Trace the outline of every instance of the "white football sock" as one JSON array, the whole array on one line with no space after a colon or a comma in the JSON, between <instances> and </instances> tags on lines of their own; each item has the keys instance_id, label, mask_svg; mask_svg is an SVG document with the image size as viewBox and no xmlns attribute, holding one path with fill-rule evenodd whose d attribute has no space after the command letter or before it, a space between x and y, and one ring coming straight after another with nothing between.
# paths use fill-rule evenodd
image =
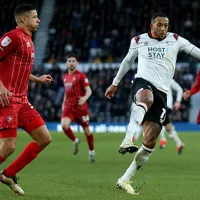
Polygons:
<instances>
[{"instance_id":1,"label":"white football sock","mask_svg":"<svg viewBox=\"0 0 200 200\"><path fill-rule=\"evenodd\" d=\"M120 178L122 181L129 180L136 174L137 170L138 170L147 162L150 157L152 153L153 149L150 149L146 147L143 144L137 152L132 163L131 164L122 177Z\"/></svg>"},{"instance_id":2,"label":"white football sock","mask_svg":"<svg viewBox=\"0 0 200 200\"><path fill-rule=\"evenodd\" d=\"M127 128L126 135L124 140L128 140L132 141L134 135L138 127L141 123L142 122L147 109L145 106L145 108L142 106L138 106L138 105L134 107L131 113L130 120L130 121Z\"/></svg>"},{"instance_id":3,"label":"white football sock","mask_svg":"<svg viewBox=\"0 0 200 200\"><path fill-rule=\"evenodd\" d=\"M92 155L96 154L95 153L95 150L89 150L89 154Z\"/></svg>"},{"instance_id":4,"label":"white football sock","mask_svg":"<svg viewBox=\"0 0 200 200\"><path fill-rule=\"evenodd\" d=\"M143 127L141 125L139 126L138 127L135 133L134 138L136 140L138 140L143 131Z\"/></svg>"},{"instance_id":5,"label":"white football sock","mask_svg":"<svg viewBox=\"0 0 200 200\"><path fill-rule=\"evenodd\" d=\"M165 134L165 130L164 127L163 127L160 133L160 140L164 140L167 141Z\"/></svg>"},{"instance_id":6,"label":"white football sock","mask_svg":"<svg viewBox=\"0 0 200 200\"><path fill-rule=\"evenodd\" d=\"M79 140L76 136L76 139L72 142L76 143L80 141Z\"/></svg>"},{"instance_id":7,"label":"white football sock","mask_svg":"<svg viewBox=\"0 0 200 200\"><path fill-rule=\"evenodd\" d=\"M175 129L174 130L174 126L171 131L172 132L166 132L168 133L170 138L173 139L173 140L176 144L176 146L180 146L182 143L182 142L179 137Z\"/></svg>"}]
</instances>

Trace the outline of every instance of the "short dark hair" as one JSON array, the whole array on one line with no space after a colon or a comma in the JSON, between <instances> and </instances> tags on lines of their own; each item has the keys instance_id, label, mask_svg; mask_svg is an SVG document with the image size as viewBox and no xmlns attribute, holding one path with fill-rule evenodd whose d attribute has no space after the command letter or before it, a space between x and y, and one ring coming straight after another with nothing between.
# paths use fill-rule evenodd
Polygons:
<instances>
[{"instance_id":1,"label":"short dark hair","mask_svg":"<svg viewBox=\"0 0 200 200\"><path fill-rule=\"evenodd\" d=\"M168 17L165 13L159 12L155 13L154 13L151 18L151 21L156 21L154 20L158 17L163 17L168 18Z\"/></svg>"},{"instance_id":2,"label":"short dark hair","mask_svg":"<svg viewBox=\"0 0 200 200\"><path fill-rule=\"evenodd\" d=\"M29 4L20 4L22 5L18 5L15 9L14 14L15 18L17 16L19 16L25 13L26 12L33 10L35 10L37 9L33 6Z\"/></svg>"},{"instance_id":3,"label":"short dark hair","mask_svg":"<svg viewBox=\"0 0 200 200\"><path fill-rule=\"evenodd\" d=\"M70 55L69 53L66 57L66 61L67 60L72 57L76 58L77 62L78 60L78 56L76 54L72 53Z\"/></svg>"}]
</instances>

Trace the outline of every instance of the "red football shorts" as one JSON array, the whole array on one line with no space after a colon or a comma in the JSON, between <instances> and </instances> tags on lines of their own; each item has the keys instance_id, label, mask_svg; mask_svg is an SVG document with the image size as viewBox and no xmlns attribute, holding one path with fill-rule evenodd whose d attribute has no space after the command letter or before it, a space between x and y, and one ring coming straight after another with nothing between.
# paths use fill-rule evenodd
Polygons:
<instances>
[{"instance_id":1,"label":"red football shorts","mask_svg":"<svg viewBox=\"0 0 200 200\"><path fill-rule=\"evenodd\" d=\"M0 107L0 138L15 137L17 136L17 128L19 127L23 129L28 133L30 133L37 128L41 126L45 125L45 123L38 112L36 110L32 105L28 103L24 104L16 103L9 103L9 105L5 107Z\"/></svg>"},{"instance_id":2,"label":"red football shorts","mask_svg":"<svg viewBox=\"0 0 200 200\"><path fill-rule=\"evenodd\" d=\"M197 124L200 124L200 109L197 117Z\"/></svg>"},{"instance_id":3,"label":"red football shorts","mask_svg":"<svg viewBox=\"0 0 200 200\"><path fill-rule=\"evenodd\" d=\"M89 126L89 119L88 108L81 109L73 108L65 107L63 112L62 114L62 118L65 118L66 117L71 119L72 121L77 123L83 127L85 127Z\"/></svg>"}]
</instances>

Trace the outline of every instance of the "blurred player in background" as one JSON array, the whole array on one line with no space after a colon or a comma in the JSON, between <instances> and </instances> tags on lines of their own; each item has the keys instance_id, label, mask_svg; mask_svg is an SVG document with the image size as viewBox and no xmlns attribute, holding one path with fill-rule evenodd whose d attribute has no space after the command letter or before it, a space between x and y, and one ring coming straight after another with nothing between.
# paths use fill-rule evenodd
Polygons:
<instances>
[{"instance_id":1,"label":"blurred player in background","mask_svg":"<svg viewBox=\"0 0 200 200\"><path fill-rule=\"evenodd\" d=\"M165 120L163 124L163 127L160 134L160 148L162 149L166 147L167 140L165 136L165 131L168 135L170 139L171 138L176 144L176 150L178 154L181 154L184 146L184 144L179 137L176 131L174 126L172 124L171 116L173 108L177 111L179 110L181 106L181 102L183 94L183 90L179 84L173 79L170 85L170 87L169 91L167 95L167 107L166 116ZM172 93L173 89L176 93L176 100L174 104L173 103L173 95Z\"/></svg>"},{"instance_id":2,"label":"blurred player in background","mask_svg":"<svg viewBox=\"0 0 200 200\"><path fill-rule=\"evenodd\" d=\"M132 98L136 105L131 114L125 137L119 148L119 153L124 154L128 152L133 153L136 148L134 150L132 140L136 130L139 125L143 124L144 136L142 145L136 154L133 161L122 177L119 178L116 184L117 188L122 190L127 193L135 195L140 194L134 190L130 184L130 180L136 173L149 159L153 151L156 144L156 141L161 131L163 123L165 120L167 105L167 96L174 73L176 67L177 55L180 51L182 51L196 58L200 59L200 49L195 46L185 39L173 33L168 32L169 20L167 16L163 13L155 13L152 17L150 27L151 29L149 33L145 33L135 37L131 41L130 47L128 52L121 64L117 74L112 83L105 92L105 96L109 99L114 96L118 85L122 78L129 71L134 61L138 56L138 64L137 71L132 89Z\"/></svg>"},{"instance_id":3,"label":"blurred player in background","mask_svg":"<svg viewBox=\"0 0 200 200\"><path fill-rule=\"evenodd\" d=\"M14 152L16 146L17 132L17 128L20 127L23 129L32 137L33 141L27 145L19 157L0 173L0 181L8 186L16 193L20 195L24 195L24 192L17 182L16 174L37 157L37 156L51 141L51 136L41 116L29 102L27 97L28 83L29 80L39 83L50 83L53 81L51 75L44 75L39 78L31 74L32 67L35 55L34 50L34 46L32 40L32 33L38 30L40 21L38 17L36 9L31 5L24 4L17 6L14 12L15 19L18 26L13 30L3 35L3 36L0 40L0 164L4 162L8 156Z\"/></svg>"},{"instance_id":4,"label":"blurred player in background","mask_svg":"<svg viewBox=\"0 0 200 200\"><path fill-rule=\"evenodd\" d=\"M197 75L195 83L190 90L186 89L185 90L183 96L186 101L190 96L191 96L199 92L200 90L200 70ZM197 124L200 124L200 110L197 117Z\"/></svg>"},{"instance_id":5,"label":"blurred player in background","mask_svg":"<svg viewBox=\"0 0 200 200\"><path fill-rule=\"evenodd\" d=\"M171 115L173 108L177 111L180 109L181 105L181 101L183 93L183 91L180 85L173 79L170 85L170 88L167 94L167 107L166 116L160 135L160 148L162 149L166 147L167 141L165 134L165 132L168 134L169 138L173 139L173 140L176 144L176 150L178 154L181 154L184 144L180 139L176 131L174 126L172 125L171 116ZM142 127L143 126L139 126L134 136L134 141L137 141L139 138L143 130ZM173 103L173 95L172 93L173 89L176 93L176 100L174 104Z\"/></svg>"},{"instance_id":6,"label":"blurred player in background","mask_svg":"<svg viewBox=\"0 0 200 200\"><path fill-rule=\"evenodd\" d=\"M92 93L88 79L85 74L77 70L78 63L78 59L77 55L73 54L71 54L66 57L66 63L68 70L68 72L64 74L63 79L64 86L65 90L64 100L63 101L62 108L62 112L61 123L63 130L68 137L72 140L73 146L73 154L76 155L78 151L78 147L80 142L80 139L75 136L70 127L70 123L73 121L79 123L77 124L81 125L86 136L89 148L89 159L90 163L95 161L94 138L93 134L90 132L89 125L89 119L88 106L87 102L86 102L91 95Z\"/></svg>"}]
</instances>

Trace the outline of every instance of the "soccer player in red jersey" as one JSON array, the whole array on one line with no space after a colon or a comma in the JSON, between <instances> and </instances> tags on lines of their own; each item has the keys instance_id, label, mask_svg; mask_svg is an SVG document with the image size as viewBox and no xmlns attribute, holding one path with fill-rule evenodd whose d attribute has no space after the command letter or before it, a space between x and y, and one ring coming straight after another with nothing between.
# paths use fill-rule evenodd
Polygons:
<instances>
[{"instance_id":1,"label":"soccer player in red jersey","mask_svg":"<svg viewBox=\"0 0 200 200\"><path fill-rule=\"evenodd\" d=\"M90 85L88 79L85 74L77 70L78 63L78 59L77 55L73 54L71 54L66 57L66 64L68 68L68 72L63 75L63 81L65 90L64 101L63 99L62 110L61 125L66 135L72 140L73 144L73 154L76 155L78 151L78 146L80 142L80 140L75 136L70 127L70 123L73 121L76 122L81 125L86 136L89 148L89 159L90 163L95 161L94 140L93 134L90 132L89 125L89 119L87 99L91 96L91 90Z\"/></svg>"},{"instance_id":2,"label":"soccer player in red jersey","mask_svg":"<svg viewBox=\"0 0 200 200\"><path fill-rule=\"evenodd\" d=\"M34 46L32 40L32 33L38 30L40 21L37 15L36 9L32 5L22 4L15 8L14 16L18 26L13 30L4 34L0 40L0 164L4 162L8 156L14 152L16 144L17 132L17 128L20 127L23 129L32 137L33 141L28 144L20 155L5 169L0 174L0 181L8 186L16 193L20 195L24 195L24 192L17 182L16 174L37 157L37 156L51 141L51 136L43 120L40 115L28 101L27 94L29 80L39 83L49 83L53 81L51 75L44 75L40 77L37 77L31 74L32 67L34 59Z\"/></svg>"},{"instance_id":3,"label":"soccer player in red jersey","mask_svg":"<svg viewBox=\"0 0 200 200\"><path fill-rule=\"evenodd\" d=\"M191 89L189 90L185 89L183 96L186 101L190 96L191 96L199 92L200 90L200 70L197 75L195 83ZM197 124L200 124L200 110L197 117Z\"/></svg>"}]
</instances>

